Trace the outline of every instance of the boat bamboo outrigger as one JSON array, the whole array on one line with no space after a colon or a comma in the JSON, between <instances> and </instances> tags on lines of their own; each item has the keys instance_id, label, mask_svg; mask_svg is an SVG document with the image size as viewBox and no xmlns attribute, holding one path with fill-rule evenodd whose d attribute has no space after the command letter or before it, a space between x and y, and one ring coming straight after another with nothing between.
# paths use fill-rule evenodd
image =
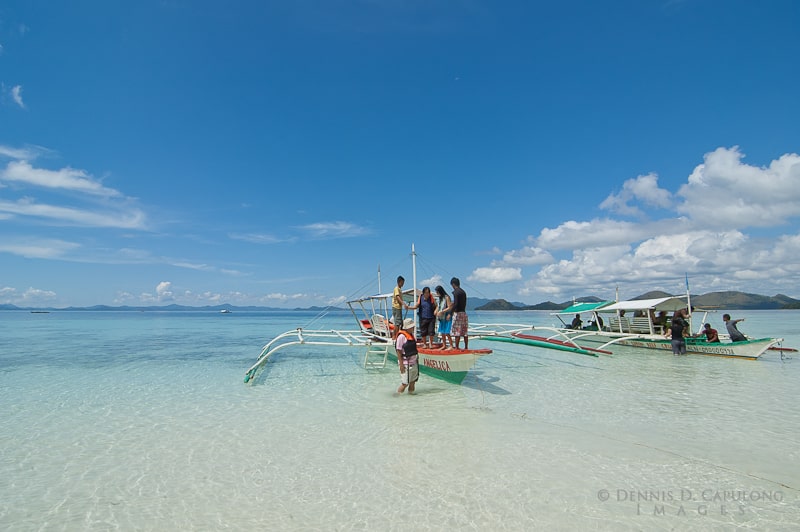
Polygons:
<instances>
[{"instance_id":1,"label":"boat bamboo outrigger","mask_svg":"<svg viewBox=\"0 0 800 532\"><path fill-rule=\"evenodd\" d=\"M347 346L364 349L364 368L385 368L387 360L397 360L392 331L395 326L387 316L391 316L391 305L392 293L380 293L380 268L378 274L378 294L356 298L346 303L357 324L357 330L311 330L299 328L288 331L274 338L263 347L256 361L245 373L244 383L252 382L258 373L276 352L297 345L332 346ZM426 348L418 343L419 368L422 373L453 383L461 383L471 368L483 357L492 353L490 349L456 349ZM596 357L599 350L583 347L573 343L568 338L558 341L525 335L534 329L533 325L500 323L496 324L470 324L468 334L470 341L483 340L501 341L572 352ZM409 303L415 302L420 292L416 288L416 253L412 244L413 288L403 292L403 299Z\"/></svg>"}]
</instances>

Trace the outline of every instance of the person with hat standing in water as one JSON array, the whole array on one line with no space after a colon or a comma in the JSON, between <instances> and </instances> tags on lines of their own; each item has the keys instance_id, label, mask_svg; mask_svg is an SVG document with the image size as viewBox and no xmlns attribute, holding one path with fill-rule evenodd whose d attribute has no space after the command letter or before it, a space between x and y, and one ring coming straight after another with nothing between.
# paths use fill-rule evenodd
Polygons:
<instances>
[{"instance_id":1,"label":"person with hat standing in water","mask_svg":"<svg viewBox=\"0 0 800 532\"><path fill-rule=\"evenodd\" d=\"M401 331L397 335L396 346L397 357L401 375L401 384L397 391L400 395L408 388L409 395L415 392L415 384L419 377L418 362L418 353L416 339L414 333L415 321L410 318L406 318L403 322Z\"/></svg>"}]
</instances>

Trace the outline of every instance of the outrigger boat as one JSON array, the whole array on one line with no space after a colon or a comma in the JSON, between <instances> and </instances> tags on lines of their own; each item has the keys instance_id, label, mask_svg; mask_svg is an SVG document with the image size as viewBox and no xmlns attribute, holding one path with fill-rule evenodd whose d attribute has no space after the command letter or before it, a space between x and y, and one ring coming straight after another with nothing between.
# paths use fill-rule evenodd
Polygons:
<instances>
[{"instance_id":1,"label":"outrigger boat","mask_svg":"<svg viewBox=\"0 0 800 532\"><path fill-rule=\"evenodd\" d=\"M686 309L691 329L693 311L689 297L670 297L612 302L588 303L577 303L555 314L564 326L557 328L555 334L546 340L567 340L582 345L586 343L599 344L598 349L604 350L613 345L619 345L641 349L667 351L672 352L671 341L663 335L670 325L667 321L659 322L656 315L665 316ZM750 338L746 341L731 342L727 334L719 334L721 342L707 342L704 336L699 336L702 329L698 328L697 336L686 338L687 354L694 354L756 360L768 350L795 351L795 349L780 347L783 338ZM570 328L566 323L572 316L588 313L592 318L588 327L577 329ZM709 310L700 310L704 313L701 323L705 323Z\"/></svg>"},{"instance_id":2,"label":"outrigger boat","mask_svg":"<svg viewBox=\"0 0 800 532\"><path fill-rule=\"evenodd\" d=\"M347 346L365 349L363 366L367 369L383 369L389 359L396 361L397 355L393 338L394 324L390 322L392 293L380 293L380 269L378 279L378 294L357 298L346 303L359 328L350 330L313 330L298 328L284 333L274 338L263 347L257 361L246 371L244 383L252 382L271 356L282 349L298 345L333 346ZM418 357L420 372L453 383L461 383L469 371L481 357L491 354L491 349L443 349L438 345L431 349L425 347L418 341ZM533 330L533 325L512 324L470 325L468 335L470 340L510 338L515 334ZM409 303L415 302L420 292L413 288L403 292L403 299ZM413 283L416 287L416 254L412 244Z\"/></svg>"}]
</instances>

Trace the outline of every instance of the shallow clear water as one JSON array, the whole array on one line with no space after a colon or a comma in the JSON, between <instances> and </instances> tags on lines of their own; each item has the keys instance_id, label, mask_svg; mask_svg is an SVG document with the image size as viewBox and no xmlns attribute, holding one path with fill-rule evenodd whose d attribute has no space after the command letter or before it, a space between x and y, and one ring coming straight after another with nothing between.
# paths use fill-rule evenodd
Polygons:
<instances>
[{"instance_id":1,"label":"shallow clear water","mask_svg":"<svg viewBox=\"0 0 800 532\"><path fill-rule=\"evenodd\" d=\"M298 347L278 354L252 386L243 384L244 374L271 336L311 322L311 313L53 312L49 314L1 312L0 321L0 530L165 530L169 529L396 530L459 530L702 530L735 528L792 530L800 523L800 456L799 353L784 360L774 352L757 361L625 351L598 358L511 344L470 343L495 350L481 359L460 387L422 376L415 396L395 396L400 377L392 365L380 371L362 369L362 349ZM782 336L790 346L800 347L800 313L793 311L736 311L733 317L747 317L740 329L753 336ZM551 326L553 318L544 312L472 313L472 322L520 322ZM352 328L350 314L333 313L311 328Z\"/></svg>"}]
</instances>

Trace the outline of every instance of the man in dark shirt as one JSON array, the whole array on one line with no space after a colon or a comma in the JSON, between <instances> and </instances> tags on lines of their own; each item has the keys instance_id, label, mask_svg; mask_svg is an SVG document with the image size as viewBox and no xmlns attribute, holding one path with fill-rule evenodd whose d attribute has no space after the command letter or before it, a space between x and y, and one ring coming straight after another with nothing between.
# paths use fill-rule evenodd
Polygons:
<instances>
[{"instance_id":1,"label":"man in dark shirt","mask_svg":"<svg viewBox=\"0 0 800 532\"><path fill-rule=\"evenodd\" d=\"M453 300L450 308L453 313L453 322L451 331L451 335L455 340L455 349L459 349L460 342L460 338L464 337L464 349L468 349L468 319L466 311L467 300L467 296L465 292L460 286L460 279L453 277L450 283L453 290Z\"/></svg>"}]
</instances>

